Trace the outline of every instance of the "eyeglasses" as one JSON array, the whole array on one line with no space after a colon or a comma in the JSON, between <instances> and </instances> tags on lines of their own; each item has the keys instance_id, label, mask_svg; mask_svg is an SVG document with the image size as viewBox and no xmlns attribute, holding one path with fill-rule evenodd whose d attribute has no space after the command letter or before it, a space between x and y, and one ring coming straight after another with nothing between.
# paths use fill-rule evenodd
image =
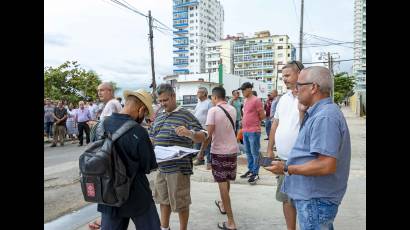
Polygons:
<instances>
[{"instance_id":1,"label":"eyeglasses","mask_svg":"<svg viewBox=\"0 0 410 230\"><path fill-rule=\"evenodd\" d=\"M294 60L294 61L289 62L289 64L295 64L299 70L300 71L303 69L299 64L298 62Z\"/></svg>"},{"instance_id":2,"label":"eyeglasses","mask_svg":"<svg viewBox=\"0 0 410 230\"><path fill-rule=\"evenodd\" d=\"M299 87L305 85L316 84L313 82L308 82L304 83L296 82L296 89L297 89L301 88Z\"/></svg>"}]
</instances>

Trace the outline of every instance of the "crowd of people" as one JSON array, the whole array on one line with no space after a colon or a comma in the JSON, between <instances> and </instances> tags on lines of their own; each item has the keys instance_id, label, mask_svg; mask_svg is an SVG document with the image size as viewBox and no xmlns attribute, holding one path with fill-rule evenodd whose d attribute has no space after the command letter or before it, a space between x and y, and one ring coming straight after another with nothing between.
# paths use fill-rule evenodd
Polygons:
<instances>
[{"instance_id":1,"label":"crowd of people","mask_svg":"<svg viewBox=\"0 0 410 230\"><path fill-rule=\"evenodd\" d=\"M227 217L226 222L217 223L218 229L237 229L230 198L230 181L236 180L237 170L237 157L242 146L247 158L248 171L239 177L247 180L251 184L256 184L259 176L261 153L260 148L261 126L264 122L268 141L267 156L271 160L271 164L263 168L273 173L277 180L276 199L282 203L284 216L288 229L296 229L296 217L298 217L299 229L333 229L333 222L339 206L346 191L350 164L350 140L349 131L344 117L338 106L331 101L330 94L332 81L330 71L324 67L314 67L304 68L303 64L297 61L293 61L282 67L283 79L288 91L279 97L277 91L273 89L265 103L254 94L252 83L244 82L239 89L231 92L233 96L228 100L224 87L214 87L211 92L201 86L197 91L198 103L193 112L177 104L174 88L169 84L160 84L156 90L158 106L154 105L152 95L142 90L124 92L124 108L114 97L112 85L108 83L99 84L97 91L102 106L94 110L95 104L80 102L78 109L70 105L66 110L61 101L53 110L48 99L45 108L45 131L48 136L50 128L55 127L53 147L64 133L63 127L71 127L71 123L78 127L78 137L82 138L82 131L86 132L86 143L91 141L88 136L90 121L94 123L96 139L102 138L105 129L113 133L130 118L137 121L137 125L118 139L114 145L118 153L126 163L129 175L137 175L130 191L129 200L122 207L115 207L99 204L98 209L102 218L89 224L90 229L127 229L131 217L137 229L154 229L169 230L171 212L178 213L180 230L187 230L191 201L190 187L190 177L193 173L193 165L206 164L219 188L220 199L214 201L218 211ZM199 149L196 159L191 155L178 159L156 163L154 150L155 146L176 146ZM154 170L158 170L152 192L146 175ZM159 204L160 216L156 210L155 203ZM76 130L72 129L68 134L77 135Z\"/></svg>"},{"instance_id":2,"label":"crowd of people","mask_svg":"<svg viewBox=\"0 0 410 230\"><path fill-rule=\"evenodd\" d=\"M65 100L52 100L48 98L44 98L44 136L47 141L51 141L52 143L50 147L56 147L58 143L63 147L66 140L70 140L72 144L79 143L78 146L83 146L84 138L84 132L85 134L86 144L90 144L90 135L91 129L101 118L111 114L112 112L107 111L103 114L102 112L105 105L107 96L99 98L101 100L91 101L79 101L77 104L69 103ZM116 108L113 109L113 111L119 112L123 106L121 103L121 97L114 98L113 95L110 99L114 99ZM104 83L100 88L105 86L108 84ZM101 94L105 93L102 90Z\"/></svg>"}]
</instances>

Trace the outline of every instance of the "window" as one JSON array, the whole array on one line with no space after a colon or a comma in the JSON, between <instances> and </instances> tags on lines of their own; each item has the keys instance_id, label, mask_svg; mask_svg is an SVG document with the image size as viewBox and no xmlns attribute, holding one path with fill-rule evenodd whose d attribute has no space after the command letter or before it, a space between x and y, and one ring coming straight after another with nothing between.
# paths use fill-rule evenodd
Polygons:
<instances>
[{"instance_id":1,"label":"window","mask_svg":"<svg viewBox=\"0 0 410 230\"><path fill-rule=\"evenodd\" d=\"M190 56L194 56L194 53L190 53Z\"/></svg>"},{"instance_id":2,"label":"window","mask_svg":"<svg viewBox=\"0 0 410 230\"><path fill-rule=\"evenodd\" d=\"M194 20L190 20L190 23L194 23Z\"/></svg>"},{"instance_id":3,"label":"window","mask_svg":"<svg viewBox=\"0 0 410 230\"><path fill-rule=\"evenodd\" d=\"M190 49L191 50L193 50L195 48L191 46Z\"/></svg>"},{"instance_id":4,"label":"window","mask_svg":"<svg viewBox=\"0 0 410 230\"><path fill-rule=\"evenodd\" d=\"M284 57L283 56L282 52L281 54L280 52L277 57L280 58Z\"/></svg>"},{"instance_id":5,"label":"window","mask_svg":"<svg viewBox=\"0 0 410 230\"><path fill-rule=\"evenodd\" d=\"M194 15L195 14L190 14L190 17L193 17Z\"/></svg>"},{"instance_id":6,"label":"window","mask_svg":"<svg viewBox=\"0 0 410 230\"><path fill-rule=\"evenodd\" d=\"M283 38L280 38L279 41L283 41Z\"/></svg>"},{"instance_id":7,"label":"window","mask_svg":"<svg viewBox=\"0 0 410 230\"><path fill-rule=\"evenodd\" d=\"M192 63L195 61L193 59L189 61Z\"/></svg>"},{"instance_id":8,"label":"window","mask_svg":"<svg viewBox=\"0 0 410 230\"><path fill-rule=\"evenodd\" d=\"M195 95L183 95L183 104L196 104L198 100L197 101L197 96Z\"/></svg>"},{"instance_id":9,"label":"window","mask_svg":"<svg viewBox=\"0 0 410 230\"><path fill-rule=\"evenodd\" d=\"M288 52L287 57L290 57L290 54Z\"/></svg>"},{"instance_id":10,"label":"window","mask_svg":"<svg viewBox=\"0 0 410 230\"><path fill-rule=\"evenodd\" d=\"M278 46L277 48L278 50L283 49L283 46Z\"/></svg>"}]
</instances>

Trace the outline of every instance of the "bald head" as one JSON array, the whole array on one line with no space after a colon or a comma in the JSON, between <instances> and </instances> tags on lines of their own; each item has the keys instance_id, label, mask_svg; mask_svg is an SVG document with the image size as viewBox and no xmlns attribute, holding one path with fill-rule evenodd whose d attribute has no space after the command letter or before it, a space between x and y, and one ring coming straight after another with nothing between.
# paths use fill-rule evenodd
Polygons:
<instances>
[{"instance_id":1,"label":"bald head","mask_svg":"<svg viewBox=\"0 0 410 230\"><path fill-rule=\"evenodd\" d=\"M108 82L104 82L100 84L97 89L98 91L98 95L101 101L102 101L105 103L114 98L114 92L112 83Z\"/></svg>"},{"instance_id":2,"label":"bald head","mask_svg":"<svg viewBox=\"0 0 410 230\"><path fill-rule=\"evenodd\" d=\"M329 94L331 92L332 86L332 82L331 73L329 69L324 67L318 66L314 66L303 69L302 71L306 73L306 81L316 83L319 87L319 91L323 93Z\"/></svg>"}]
</instances>

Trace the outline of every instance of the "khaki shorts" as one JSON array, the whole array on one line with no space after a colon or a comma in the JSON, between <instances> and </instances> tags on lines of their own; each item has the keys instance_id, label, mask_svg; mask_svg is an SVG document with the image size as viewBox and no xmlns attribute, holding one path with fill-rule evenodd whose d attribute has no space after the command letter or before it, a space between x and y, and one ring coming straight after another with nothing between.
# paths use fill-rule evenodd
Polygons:
<instances>
[{"instance_id":1,"label":"khaki shorts","mask_svg":"<svg viewBox=\"0 0 410 230\"><path fill-rule=\"evenodd\" d=\"M277 178L277 185L276 196L276 200L282 202L291 202L291 200L287 195L287 194L281 192L280 190L284 180L285 176L286 175L278 175Z\"/></svg>"},{"instance_id":2,"label":"khaki shorts","mask_svg":"<svg viewBox=\"0 0 410 230\"><path fill-rule=\"evenodd\" d=\"M191 204L190 187L190 175L185 175L179 172L177 173L167 174L158 172L155 182L154 195L154 199L157 204L170 205L172 212L178 212L183 211L189 209L189 205Z\"/></svg>"}]
</instances>

